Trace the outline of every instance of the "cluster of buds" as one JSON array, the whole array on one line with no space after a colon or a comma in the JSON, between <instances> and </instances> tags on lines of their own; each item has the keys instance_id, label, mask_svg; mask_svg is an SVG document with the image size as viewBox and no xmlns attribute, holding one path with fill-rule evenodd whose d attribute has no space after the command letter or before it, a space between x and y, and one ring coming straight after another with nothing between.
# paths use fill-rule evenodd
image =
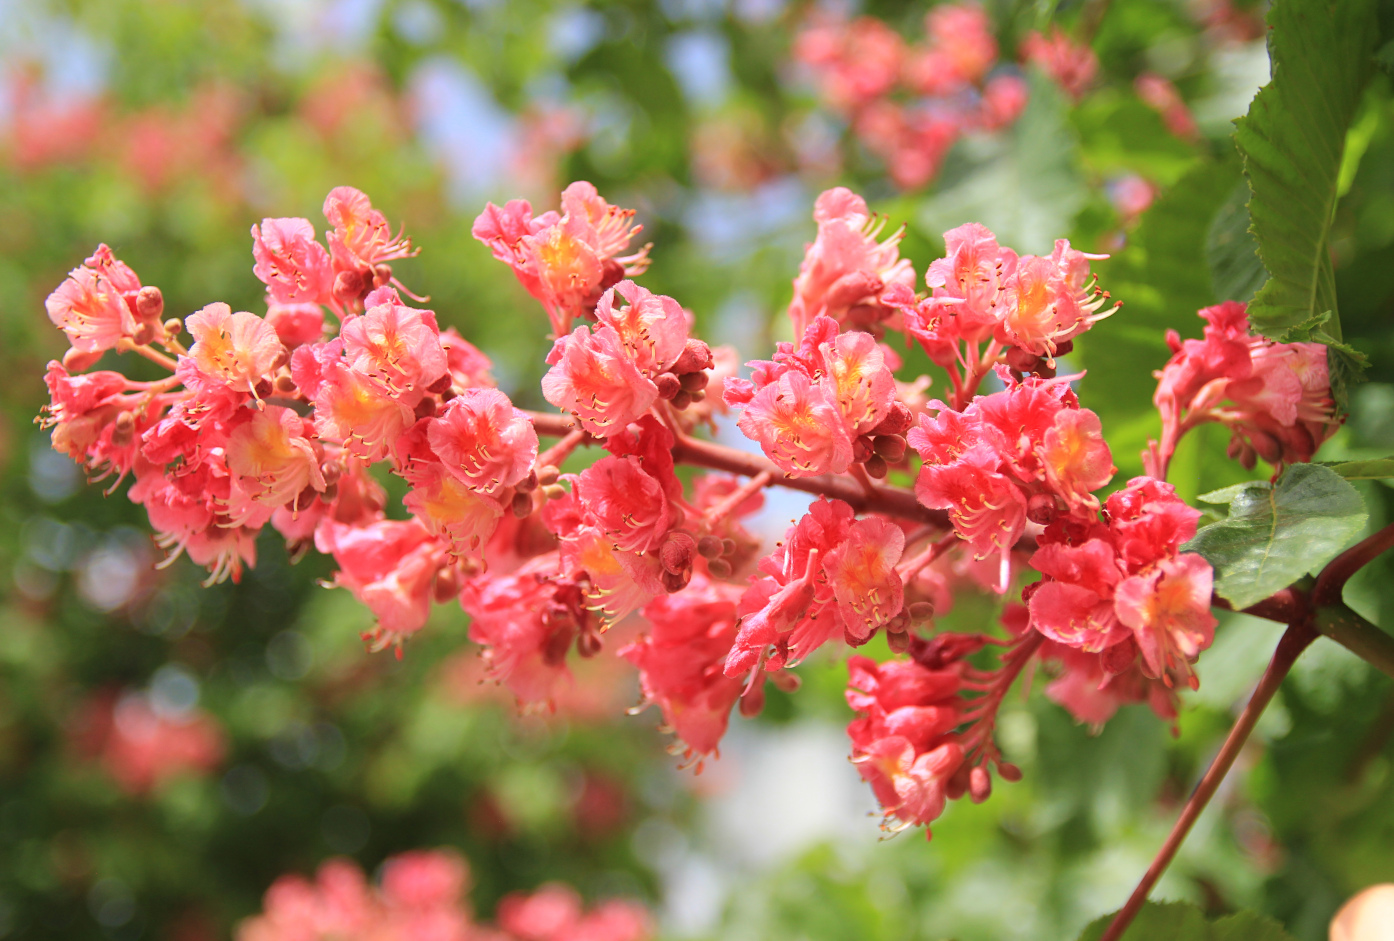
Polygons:
<instances>
[{"instance_id":1,"label":"cluster of buds","mask_svg":"<svg viewBox=\"0 0 1394 941\"><path fill-rule=\"evenodd\" d=\"M1181 549L1197 518L1161 479L1139 478L1101 502L1115 469L1097 414L1082 407L1054 359L1109 312L1084 255L1061 240L1050 257L1020 256L975 223L946 233L946 255L927 268L928 297L914 295L915 271L858 196L842 188L823 193L788 313L797 338L737 376L736 354L694 338L691 314L636 282L648 252L617 258L637 229L631 217L580 182L565 191L562 212L533 217L526 202L486 207L474 231L547 309L555 333L541 393L560 413L525 413L493 385L487 357L426 310L406 305L385 264L408 251L362 194L341 188L329 196L327 250L305 220L264 219L254 236L255 271L269 287L266 317L212 303L184 321L193 343L186 349L172 320L146 345L134 343L141 297L153 296L104 248L55 293L48 307L78 351L48 367L54 445L97 472L137 478L129 496L146 507L160 542L209 567L213 578L238 575L267 524L297 553L314 547L337 561L335 580L377 615L369 646L397 648L427 622L433 603L459 602L490 674L527 706L549 707L570 683L569 656L597 657L608 627L637 613L649 626L617 653L638 668L644 703L658 705L684 759L697 766L717 752L731 712L759 713L768 682L792 692L795 665L821 647L859 648L880 632L900 660L880 665L853 659L853 756L896 826L929 823L956 796L986 797L994 775L1015 779L993 741L996 712L1010 685L1033 658L1059 665L1049 694L1092 724L1131 701L1174 715L1176 688L1195 685L1194 660L1211 641L1210 567ZM1242 307L1210 310L1206 340L1181 342L1157 392L1164 419L1226 421L1259 454L1281 440L1288 460L1320 440L1306 423L1330 417L1324 371L1317 372L1308 344L1277 345L1242 333ZM1007 638L935 633L934 612L949 610L953 568L1003 595L1032 568L1042 576L1007 613ZM766 555L742 522L761 507L763 487L784 484L817 497ZM901 383L889 330L920 343L950 376L946 401L926 401L927 376ZM167 379L138 383L115 371L77 372L83 355L129 350L170 369ZM764 457L699 437L727 408ZM407 481L406 519L389 518L375 463ZM1002 648L995 668L964 660L990 644ZM605 449L586 467L570 460L584 443ZM917 477L913 491L884 484L893 472ZM683 481L679 462L717 471ZM995 373L1004 389L978 396L979 384Z\"/></svg>"},{"instance_id":2,"label":"cluster of buds","mask_svg":"<svg viewBox=\"0 0 1394 941\"><path fill-rule=\"evenodd\" d=\"M884 161L893 181L905 190L921 187L932 181L951 146L965 131L993 131L1012 125L1024 110L1028 93L1024 81L1015 72L998 68L998 47L987 12L974 3L936 5L925 17L925 39L909 43L883 21L866 15L850 21L835 17L816 18L797 36L794 59L812 72L826 105L846 119L860 143Z\"/></svg>"}]
</instances>

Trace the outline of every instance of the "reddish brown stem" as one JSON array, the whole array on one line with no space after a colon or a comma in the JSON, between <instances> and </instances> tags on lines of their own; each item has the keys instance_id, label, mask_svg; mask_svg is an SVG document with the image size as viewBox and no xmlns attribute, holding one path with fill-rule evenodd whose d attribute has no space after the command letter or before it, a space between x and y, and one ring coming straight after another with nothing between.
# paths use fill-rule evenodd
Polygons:
<instances>
[{"instance_id":1,"label":"reddish brown stem","mask_svg":"<svg viewBox=\"0 0 1394 941\"><path fill-rule=\"evenodd\" d=\"M1314 607L1320 607L1341 603L1344 586L1355 573L1386 551L1394 547L1394 523L1378 531L1344 552L1326 565L1318 578L1312 596Z\"/></svg>"},{"instance_id":2,"label":"reddish brown stem","mask_svg":"<svg viewBox=\"0 0 1394 941\"><path fill-rule=\"evenodd\" d=\"M540 468L550 466L559 467L576 448L585 442L589 435L584 430L575 429L565 433L561 440L546 451L541 453L537 459L536 466Z\"/></svg>"},{"instance_id":3,"label":"reddish brown stem","mask_svg":"<svg viewBox=\"0 0 1394 941\"><path fill-rule=\"evenodd\" d=\"M769 473L771 484L805 492L842 500L859 512L873 512L929 524L941 531L951 528L946 512L923 507L911 490L875 485L868 488L850 477L829 475L792 479L766 458L693 437L684 437L673 447L674 462L751 477ZM539 435L557 437L573 433L575 423L567 416L526 411Z\"/></svg>"},{"instance_id":4,"label":"reddish brown stem","mask_svg":"<svg viewBox=\"0 0 1394 941\"><path fill-rule=\"evenodd\" d=\"M1164 844L1127 902L1098 941L1118 941L1143 905L1155 884L1170 863L1195 822L1232 766L1264 710L1298 657L1318 635L1306 617L1290 625L1280 640L1272 659L1249 701L1205 775L1191 796Z\"/></svg>"},{"instance_id":5,"label":"reddish brown stem","mask_svg":"<svg viewBox=\"0 0 1394 941\"><path fill-rule=\"evenodd\" d=\"M771 483L772 475L766 472L756 475L705 513L705 522L708 527L713 527L745 501Z\"/></svg>"}]
</instances>

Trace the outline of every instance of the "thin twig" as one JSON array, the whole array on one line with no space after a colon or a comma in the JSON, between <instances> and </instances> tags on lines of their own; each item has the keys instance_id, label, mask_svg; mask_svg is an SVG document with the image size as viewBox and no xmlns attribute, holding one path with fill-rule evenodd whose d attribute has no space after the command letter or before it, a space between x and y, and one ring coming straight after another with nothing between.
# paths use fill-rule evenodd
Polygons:
<instances>
[{"instance_id":1,"label":"thin twig","mask_svg":"<svg viewBox=\"0 0 1394 941\"><path fill-rule=\"evenodd\" d=\"M705 514L705 523L709 528L721 522L725 517L753 495L759 492L771 483L773 475L768 472L762 472L752 478L717 504L711 507Z\"/></svg>"},{"instance_id":2,"label":"thin twig","mask_svg":"<svg viewBox=\"0 0 1394 941\"><path fill-rule=\"evenodd\" d=\"M1155 884L1170 863L1198 817L1205 808L1235 761L1261 715L1298 657L1317 636L1307 618L1290 625L1280 640L1270 663L1249 701L1205 775L1191 796L1164 844L1123 908L1117 914L1099 941L1118 941L1143 905Z\"/></svg>"},{"instance_id":3,"label":"thin twig","mask_svg":"<svg viewBox=\"0 0 1394 941\"><path fill-rule=\"evenodd\" d=\"M1336 604L1317 609L1314 619L1314 628L1321 634L1330 638L1389 676L1394 678L1394 637L1362 617L1344 604Z\"/></svg>"},{"instance_id":4,"label":"thin twig","mask_svg":"<svg viewBox=\"0 0 1394 941\"><path fill-rule=\"evenodd\" d=\"M1344 586L1353 575L1384 552L1394 547L1394 524L1390 524L1343 552L1324 567L1318 578L1312 595L1313 605L1318 608L1341 603Z\"/></svg>"}]
</instances>

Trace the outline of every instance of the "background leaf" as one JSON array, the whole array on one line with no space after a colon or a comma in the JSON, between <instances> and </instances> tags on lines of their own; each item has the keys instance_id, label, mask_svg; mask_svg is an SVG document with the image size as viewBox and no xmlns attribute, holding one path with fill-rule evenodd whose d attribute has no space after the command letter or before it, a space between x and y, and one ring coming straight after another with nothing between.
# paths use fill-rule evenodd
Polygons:
<instances>
[{"instance_id":1,"label":"background leaf","mask_svg":"<svg viewBox=\"0 0 1394 941\"><path fill-rule=\"evenodd\" d=\"M1394 478L1394 456L1375 459L1342 461L1338 462L1321 462L1322 466L1328 467L1346 480L1378 480Z\"/></svg>"},{"instance_id":2,"label":"background leaf","mask_svg":"<svg viewBox=\"0 0 1394 941\"><path fill-rule=\"evenodd\" d=\"M1250 307L1250 318L1257 330L1275 338L1316 315L1337 309L1329 252L1329 241L1346 136L1372 69L1371 57L1378 32L1370 0L1280 0L1269 14L1273 79L1255 98L1246 117L1238 121L1236 137L1253 194L1248 208L1260 255L1271 276ZM1339 340L1339 324L1333 319L1331 334Z\"/></svg>"},{"instance_id":3,"label":"background leaf","mask_svg":"<svg viewBox=\"0 0 1394 941\"><path fill-rule=\"evenodd\" d=\"M1320 568L1362 531L1367 518L1364 502L1352 486L1333 470L1319 465L1293 465L1282 476L1275 486L1266 482L1250 482L1200 497L1207 503L1230 505L1229 518L1202 528L1184 549L1202 554L1216 569L1215 591L1238 608L1248 607Z\"/></svg>"}]
</instances>

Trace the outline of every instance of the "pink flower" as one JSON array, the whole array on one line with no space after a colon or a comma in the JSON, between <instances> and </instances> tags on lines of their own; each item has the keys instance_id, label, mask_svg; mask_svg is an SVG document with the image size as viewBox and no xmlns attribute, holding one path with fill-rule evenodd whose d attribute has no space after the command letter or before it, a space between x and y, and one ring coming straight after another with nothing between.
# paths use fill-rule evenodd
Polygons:
<instances>
[{"instance_id":1,"label":"pink flower","mask_svg":"<svg viewBox=\"0 0 1394 941\"><path fill-rule=\"evenodd\" d=\"M875 325L893 312L880 301L880 295L891 283L913 284L914 274L908 259L899 258L898 246L903 232L898 230L883 241L877 241L884 224L870 213L863 198L842 187L823 192L815 204L814 217L818 225L818 236L807 250L794 285L794 296L789 308L795 336L802 337L810 323L818 316L829 316L843 326L848 323Z\"/></svg>"},{"instance_id":2,"label":"pink flower","mask_svg":"<svg viewBox=\"0 0 1394 941\"><path fill-rule=\"evenodd\" d=\"M306 434L305 424L295 412L284 407L268 406L231 431L225 446L227 466L234 479L234 494L229 513L234 522L240 522L251 509L244 504L251 503L276 508L295 500L306 489L322 492L326 486L319 464L319 456Z\"/></svg>"},{"instance_id":3,"label":"pink flower","mask_svg":"<svg viewBox=\"0 0 1394 941\"><path fill-rule=\"evenodd\" d=\"M827 554L825 561L825 573L834 593L842 620L849 633L858 640L864 640L901 612L904 600L901 578L895 567L904 551L905 535L899 527L885 519L867 518L854 523L846 539Z\"/></svg>"},{"instance_id":4,"label":"pink flower","mask_svg":"<svg viewBox=\"0 0 1394 941\"><path fill-rule=\"evenodd\" d=\"M987 14L980 6L970 3L950 3L934 7L926 14L925 27L931 43L948 57L955 76L963 83L979 83L995 61L998 50L992 31L992 24Z\"/></svg>"},{"instance_id":5,"label":"pink flower","mask_svg":"<svg viewBox=\"0 0 1394 941\"><path fill-rule=\"evenodd\" d=\"M345 357L350 367L394 393L410 408L419 402L426 389L447 373L448 360L439 340L439 331L433 313L388 302L371 307L363 316L348 318L340 331Z\"/></svg>"},{"instance_id":6,"label":"pink flower","mask_svg":"<svg viewBox=\"0 0 1394 941\"><path fill-rule=\"evenodd\" d=\"M444 549L418 521L381 520L362 526L349 526L328 521L316 532L316 543L320 551L332 554L340 569L335 575L335 584L349 589L377 617L377 623L366 639L371 638L374 651L400 643L424 625L429 614L434 577L443 563Z\"/></svg>"},{"instance_id":7,"label":"pink flower","mask_svg":"<svg viewBox=\"0 0 1394 941\"><path fill-rule=\"evenodd\" d=\"M1158 112L1169 131L1183 141L1192 142L1198 139L1199 131L1194 118L1174 84L1157 73L1144 72L1135 79L1134 87L1140 99L1152 109Z\"/></svg>"},{"instance_id":8,"label":"pink flower","mask_svg":"<svg viewBox=\"0 0 1394 941\"><path fill-rule=\"evenodd\" d=\"M506 395L494 389L471 388L452 399L441 412L427 423L427 436L431 449L451 474L474 490L489 494L518 483L531 472L538 453L538 438L531 422L522 411L515 409Z\"/></svg>"},{"instance_id":9,"label":"pink flower","mask_svg":"<svg viewBox=\"0 0 1394 941\"><path fill-rule=\"evenodd\" d=\"M394 237L386 217L372 206L368 196L353 187L339 186L329 192L323 206L323 214L333 228L327 234L334 272L368 270L377 265L413 255L410 240L402 238L400 233Z\"/></svg>"},{"instance_id":10,"label":"pink flower","mask_svg":"<svg viewBox=\"0 0 1394 941\"><path fill-rule=\"evenodd\" d=\"M607 901L588 913L584 912L581 899L574 889L559 883L551 883L543 886L530 896L519 893L510 894L500 901L497 914L499 927L519 941L648 941L653 935L653 924L646 911L636 904L618 900Z\"/></svg>"},{"instance_id":11,"label":"pink flower","mask_svg":"<svg viewBox=\"0 0 1394 941\"><path fill-rule=\"evenodd\" d=\"M134 337L139 326L136 316L135 299L142 286L132 270L114 257L106 245L102 244L84 264L72 270L65 281L47 298L45 305L50 321L66 333L73 349L85 353L98 353L115 347L122 337Z\"/></svg>"},{"instance_id":12,"label":"pink flower","mask_svg":"<svg viewBox=\"0 0 1394 941\"><path fill-rule=\"evenodd\" d=\"M1115 606L1119 620L1132 630L1143 657L1146 675L1162 678L1180 678L1196 689L1198 682L1189 668L1201 651L1210 646L1217 621L1210 611L1213 571L1203 557L1194 553L1185 553L1173 558L1162 558L1153 571L1129 577L1120 584L1115 595Z\"/></svg>"},{"instance_id":13,"label":"pink flower","mask_svg":"<svg viewBox=\"0 0 1394 941\"><path fill-rule=\"evenodd\" d=\"M371 462L387 457L396 441L413 423L413 411L385 386L349 367L342 360L330 360L320 377L314 397L314 418L316 433L322 439L342 441L346 450L363 460ZM313 361L308 357L300 360L307 369Z\"/></svg>"},{"instance_id":14,"label":"pink flower","mask_svg":"<svg viewBox=\"0 0 1394 941\"><path fill-rule=\"evenodd\" d=\"M758 391L747 403L738 421L738 427L749 438L758 442L768 457L791 477L803 477L846 472L852 460L852 442L836 406L828 400L824 390L801 372L790 370ZM729 392L726 401L733 402Z\"/></svg>"},{"instance_id":15,"label":"pink flower","mask_svg":"<svg viewBox=\"0 0 1394 941\"><path fill-rule=\"evenodd\" d=\"M887 93L895 86L905 52L903 39L882 21L869 16L856 18L851 23L829 18L802 31L796 40L793 52L795 59L812 67L822 81L824 94L836 109L849 110Z\"/></svg>"},{"instance_id":16,"label":"pink flower","mask_svg":"<svg viewBox=\"0 0 1394 941\"><path fill-rule=\"evenodd\" d=\"M613 327L601 325L593 333L585 326L577 327L574 332L557 340L547 360L553 367L542 379L542 391L547 401L558 408L572 412L585 430L600 437L617 433L646 413L658 398L657 386L635 364L618 333Z\"/></svg>"},{"instance_id":17,"label":"pink flower","mask_svg":"<svg viewBox=\"0 0 1394 941\"><path fill-rule=\"evenodd\" d=\"M280 304L295 304L302 303L325 304L332 302L333 276L329 253L315 239L315 230L308 220L301 218L267 218L258 226L254 225L250 231L254 240L253 251L256 262L253 272L268 288L271 299Z\"/></svg>"},{"instance_id":18,"label":"pink flower","mask_svg":"<svg viewBox=\"0 0 1394 941\"><path fill-rule=\"evenodd\" d=\"M1056 84L1076 101L1081 99L1092 83L1098 68L1098 60L1090 47L1076 43L1057 26L1053 26L1049 36L1036 32L1030 33L1020 48L1025 61L1036 64L1046 72Z\"/></svg>"},{"instance_id":19,"label":"pink flower","mask_svg":"<svg viewBox=\"0 0 1394 941\"><path fill-rule=\"evenodd\" d=\"M924 279L944 309L944 315L952 319L956 335L969 342L979 342L991 336L1008 312L1010 286L1016 274L1018 259L1014 251L999 246L993 233L979 223L969 223L944 233L947 257L931 262Z\"/></svg>"},{"instance_id":20,"label":"pink flower","mask_svg":"<svg viewBox=\"0 0 1394 941\"><path fill-rule=\"evenodd\" d=\"M688 338L687 317L680 305L672 298L656 295L632 281L626 279L603 294L595 310L595 315L599 323L613 328L634 365L647 376L652 378L673 366L685 348ZM615 306L615 293L629 303L623 309Z\"/></svg>"},{"instance_id":21,"label":"pink flower","mask_svg":"<svg viewBox=\"0 0 1394 941\"><path fill-rule=\"evenodd\" d=\"M642 227L629 224L635 212L609 205L588 182L574 182L562 194L562 215L550 212L534 219L528 202L514 199L501 209L490 203L475 221L472 234L491 248L495 257L509 264L526 290L541 302L552 322L554 337L568 333L573 318L591 316L602 293L625 277L637 277L648 267L647 246L631 256L618 257Z\"/></svg>"},{"instance_id":22,"label":"pink flower","mask_svg":"<svg viewBox=\"0 0 1394 941\"><path fill-rule=\"evenodd\" d=\"M998 332L999 339L1030 353L1049 359L1054 357L1059 346L1085 332L1095 323L1113 313L1118 305L1099 313L1108 296L1093 289L1089 277L1089 261L1108 256L1086 254L1070 248L1068 240L1056 240L1054 252L1050 257L1024 256L1018 260L1014 278L1008 287L1007 305Z\"/></svg>"},{"instance_id":23,"label":"pink flower","mask_svg":"<svg viewBox=\"0 0 1394 941\"><path fill-rule=\"evenodd\" d=\"M303 345L315 343L322 339L324 334L324 310L318 303L280 304L268 297L268 310L265 318L275 330L279 339L287 348L294 349Z\"/></svg>"},{"instance_id":24,"label":"pink flower","mask_svg":"<svg viewBox=\"0 0 1394 941\"><path fill-rule=\"evenodd\" d=\"M602 531L618 548L633 552L646 552L657 549L674 521L675 508L670 505L662 485L643 470L638 457L605 457L581 473L576 483L578 496L585 509L598 523Z\"/></svg>"},{"instance_id":25,"label":"pink flower","mask_svg":"<svg viewBox=\"0 0 1394 941\"><path fill-rule=\"evenodd\" d=\"M486 355L464 338L452 327L448 327L440 332L439 341L446 354L448 369L456 392L471 388L492 387L496 385L491 373L492 363Z\"/></svg>"},{"instance_id":26,"label":"pink flower","mask_svg":"<svg viewBox=\"0 0 1394 941\"><path fill-rule=\"evenodd\" d=\"M226 303L212 303L186 318L186 327L195 341L189 349L189 358L201 376L237 392L253 393L257 385L267 377L284 352L274 327L262 318L248 312L233 313Z\"/></svg>"},{"instance_id":27,"label":"pink flower","mask_svg":"<svg viewBox=\"0 0 1394 941\"><path fill-rule=\"evenodd\" d=\"M643 609L649 632L618 652L639 670L645 702L660 705L666 726L670 727L689 760L715 754L727 727L731 709L747 684L745 678L725 676L723 665L737 634L737 602L743 591L737 586L711 581L699 571L683 591L658 596Z\"/></svg>"},{"instance_id":28,"label":"pink flower","mask_svg":"<svg viewBox=\"0 0 1394 941\"><path fill-rule=\"evenodd\" d=\"M174 715L163 712L144 693L128 692L119 697L101 696L86 705L73 730L79 750L91 754L124 792L132 796L143 796L182 775L202 777L213 771L222 761L225 751L223 731L212 716L198 709Z\"/></svg>"},{"instance_id":29,"label":"pink flower","mask_svg":"<svg viewBox=\"0 0 1394 941\"><path fill-rule=\"evenodd\" d=\"M448 541L453 552L460 554L479 552L494 533L504 513L504 506L488 494L472 487L455 475L444 464L432 462L415 468L406 475L412 487L403 499L404 507L433 535Z\"/></svg>"}]
</instances>

